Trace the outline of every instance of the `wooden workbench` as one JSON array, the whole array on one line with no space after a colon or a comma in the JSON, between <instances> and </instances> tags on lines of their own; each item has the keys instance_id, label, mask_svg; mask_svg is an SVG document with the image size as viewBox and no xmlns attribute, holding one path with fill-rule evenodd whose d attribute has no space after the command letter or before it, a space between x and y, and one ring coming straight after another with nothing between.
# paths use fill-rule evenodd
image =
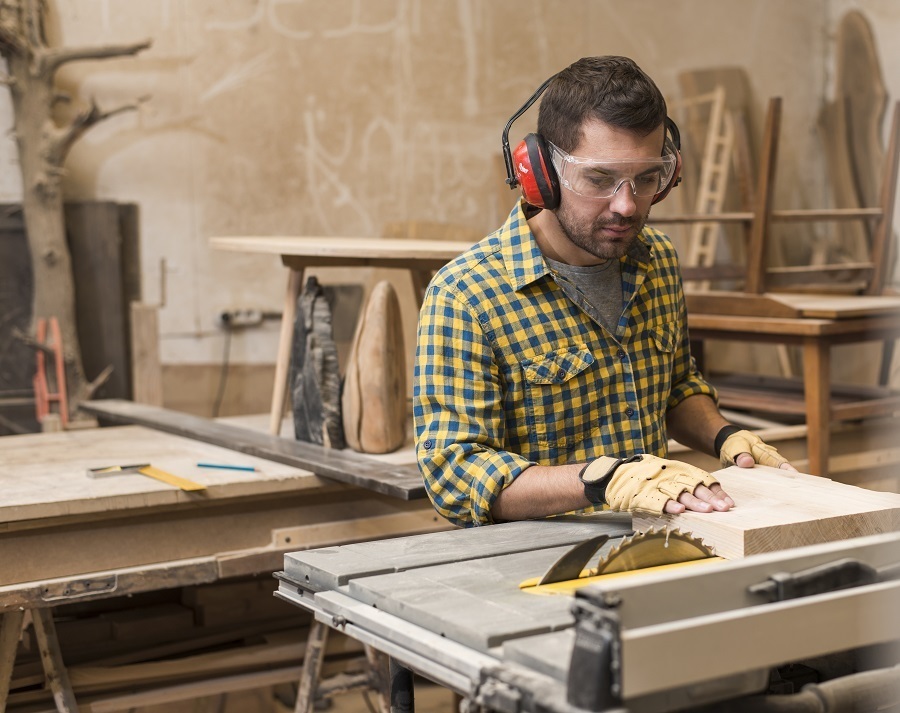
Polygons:
<instances>
[{"instance_id":1,"label":"wooden workbench","mask_svg":"<svg viewBox=\"0 0 900 713\"><path fill-rule=\"evenodd\" d=\"M304 270L311 267L376 267L408 270L420 304L433 272L469 248L469 243L449 240L393 239L334 236L327 237L299 236L238 236L210 238L211 247L223 250L279 255L289 274L281 324L270 420L270 433L278 434L284 409L292 333L297 300L302 287Z\"/></svg>"},{"instance_id":2,"label":"wooden workbench","mask_svg":"<svg viewBox=\"0 0 900 713\"><path fill-rule=\"evenodd\" d=\"M30 611L38 641L46 654L43 663L59 711L76 710L75 698L55 635L53 612L56 606L201 584L258 573L270 573L279 566L284 551L447 528L426 501L412 502L319 477L311 471L177 435L135 425L98 429L4 437L0 441L0 482L4 495L0 504L0 709L4 708L25 611ZM160 469L205 485L205 491L188 492L136 473L96 478L87 477L88 468L148 462ZM199 468L198 462L254 466L256 471ZM281 674L285 680L296 680L296 669Z\"/></svg>"}]
</instances>

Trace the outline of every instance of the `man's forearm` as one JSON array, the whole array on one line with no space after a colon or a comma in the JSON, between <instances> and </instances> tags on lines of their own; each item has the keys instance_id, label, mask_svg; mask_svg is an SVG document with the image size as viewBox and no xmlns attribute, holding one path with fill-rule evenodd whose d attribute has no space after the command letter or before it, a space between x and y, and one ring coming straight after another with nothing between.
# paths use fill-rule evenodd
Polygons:
<instances>
[{"instance_id":1,"label":"man's forearm","mask_svg":"<svg viewBox=\"0 0 900 713\"><path fill-rule=\"evenodd\" d=\"M495 522L538 518L584 508L591 506L591 502L585 497L584 486L577 477L585 464L569 464L557 466L545 466L533 465L522 471L501 493L491 508L491 513Z\"/></svg>"},{"instance_id":2,"label":"man's forearm","mask_svg":"<svg viewBox=\"0 0 900 713\"><path fill-rule=\"evenodd\" d=\"M697 394L688 397L667 413L666 422L669 436L685 446L710 455L716 455L714 451L714 442L716 436L722 427L728 425L728 421L722 416L712 398L704 394Z\"/></svg>"}]
</instances>

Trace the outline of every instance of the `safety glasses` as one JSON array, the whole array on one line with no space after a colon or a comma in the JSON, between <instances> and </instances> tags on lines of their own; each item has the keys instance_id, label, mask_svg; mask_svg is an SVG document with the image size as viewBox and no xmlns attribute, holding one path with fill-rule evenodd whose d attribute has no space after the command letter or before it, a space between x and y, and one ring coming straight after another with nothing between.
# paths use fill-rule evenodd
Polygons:
<instances>
[{"instance_id":1,"label":"safety glasses","mask_svg":"<svg viewBox=\"0 0 900 713\"><path fill-rule=\"evenodd\" d=\"M676 168L677 158L675 154L668 154L655 158L642 158L611 160L602 160L572 156L548 141L554 167L559 177L561 185L581 196L598 199L609 198L615 195L623 185L629 184L635 197L651 197L661 192L670 181Z\"/></svg>"}]
</instances>

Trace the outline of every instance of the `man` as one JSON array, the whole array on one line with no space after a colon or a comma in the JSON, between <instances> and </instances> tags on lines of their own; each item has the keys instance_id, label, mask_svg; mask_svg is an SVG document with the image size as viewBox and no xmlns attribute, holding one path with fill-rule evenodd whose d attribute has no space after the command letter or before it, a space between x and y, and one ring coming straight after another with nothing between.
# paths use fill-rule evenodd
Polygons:
<instances>
[{"instance_id":1,"label":"man","mask_svg":"<svg viewBox=\"0 0 900 713\"><path fill-rule=\"evenodd\" d=\"M693 466L666 459L668 435L693 448L720 456L723 463L751 467L755 463L793 469L783 457L753 434L728 424L718 411L713 388L702 379L690 354L685 303L675 249L665 235L644 225L652 204L666 195L678 178L677 128L667 119L665 102L655 83L631 60L621 57L582 58L547 82L510 121L503 136L511 184L521 184L524 196L502 227L443 268L431 282L420 315L414 390L417 459L436 510L462 527L603 507L669 513L726 511L735 504L711 475ZM531 134L511 157L506 139L510 125L546 89L538 116L538 135Z\"/></svg>"}]
</instances>

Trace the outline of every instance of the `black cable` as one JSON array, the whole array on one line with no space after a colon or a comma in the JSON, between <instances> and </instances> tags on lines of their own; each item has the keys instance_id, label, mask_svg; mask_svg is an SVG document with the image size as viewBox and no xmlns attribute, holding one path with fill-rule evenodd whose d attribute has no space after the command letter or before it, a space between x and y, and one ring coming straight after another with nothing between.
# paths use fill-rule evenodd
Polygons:
<instances>
[{"instance_id":1,"label":"black cable","mask_svg":"<svg viewBox=\"0 0 900 713\"><path fill-rule=\"evenodd\" d=\"M225 336L223 357L217 393L214 404L212 418L217 418L221 407L227 381L227 377L229 366L232 329L230 324L224 322Z\"/></svg>"}]
</instances>

